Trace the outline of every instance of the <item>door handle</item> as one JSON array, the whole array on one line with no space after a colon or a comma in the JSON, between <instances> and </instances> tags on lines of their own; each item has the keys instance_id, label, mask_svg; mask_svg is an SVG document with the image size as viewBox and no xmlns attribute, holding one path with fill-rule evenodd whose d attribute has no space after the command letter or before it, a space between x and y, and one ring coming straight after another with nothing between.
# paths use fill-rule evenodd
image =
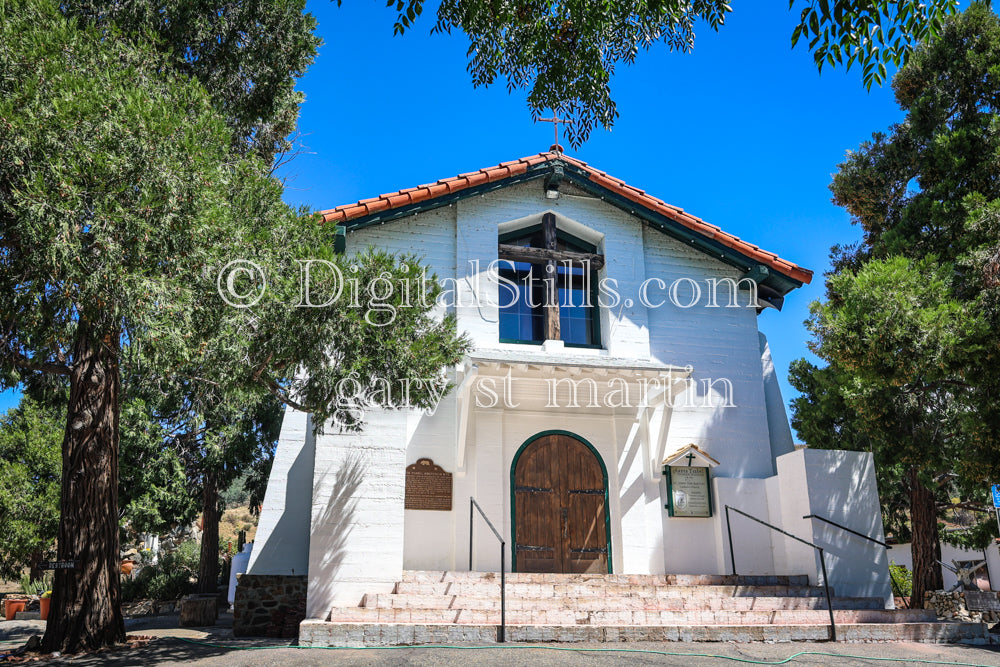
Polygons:
<instances>
[{"instance_id":1,"label":"door handle","mask_svg":"<svg viewBox=\"0 0 1000 667\"><path fill-rule=\"evenodd\" d=\"M561 510L561 516L563 527L563 537L564 539L568 538L568 508L564 507Z\"/></svg>"}]
</instances>

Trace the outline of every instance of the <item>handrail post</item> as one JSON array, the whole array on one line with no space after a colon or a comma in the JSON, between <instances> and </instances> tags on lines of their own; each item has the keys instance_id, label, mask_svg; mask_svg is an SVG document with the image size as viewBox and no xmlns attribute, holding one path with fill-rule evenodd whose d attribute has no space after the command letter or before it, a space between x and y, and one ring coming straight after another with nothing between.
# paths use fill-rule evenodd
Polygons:
<instances>
[{"instance_id":1,"label":"handrail post","mask_svg":"<svg viewBox=\"0 0 1000 667\"><path fill-rule=\"evenodd\" d=\"M505 643L505 627L506 623L505 612L505 580L506 558L506 542L486 515L482 509L472 496L470 496L470 534L469 567L470 572L472 571L473 559L472 555L473 547L473 543L474 509L480 513L486 523L500 543L500 580L501 624L498 630L498 643Z\"/></svg>"},{"instance_id":2,"label":"handrail post","mask_svg":"<svg viewBox=\"0 0 1000 667\"><path fill-rule=\"evenodd\" d=\"M819 553L825 591L830 619L830 635L831 641L836 641L836 628L828 575L825 562L825 553L823 548L762 520L737 508L731 508L726 504L727 527L729 533L731 560L733 556L733 548L729 523L729 510L731 509L740 514L770 529L780 533L812 548ZM736 569L734 564L733 571L735 576Z\"/></svg>"},{"instance_id":3,"label":"handrail post","mask_svg":"<svg viewBox=\"0 0 1000 667\"><path fill-rule=\"evenodd\" d=\"M830 589L829 580L825 563L825 553L822 547L816 547L819 552L826 596L830 620L830 640L836 642L837 640L835 620Z\"/></svg>"},{"instance_id":4,"label":"handrail post","mask_svg":"<svg viewBox=\"0 0 1000 667\"><path fill-rule=\"evenodd\" d=\"M501 541L501 566L500 570L501 580L501 624L498 635L498 643L505 643L505 551L505 542Z\"/></svg>"},{"instance_id":5,"label":"handrail post","mask_svg":"<svg viewBox=\"0 0 1000 667\"><path fill-rule=\"evenodd\" d=\"M731 562L732 572L735 577L736 573L734 551L731 530L729 507L727 504L725 508L727 531Z\"/></svg>"}]
</instances>

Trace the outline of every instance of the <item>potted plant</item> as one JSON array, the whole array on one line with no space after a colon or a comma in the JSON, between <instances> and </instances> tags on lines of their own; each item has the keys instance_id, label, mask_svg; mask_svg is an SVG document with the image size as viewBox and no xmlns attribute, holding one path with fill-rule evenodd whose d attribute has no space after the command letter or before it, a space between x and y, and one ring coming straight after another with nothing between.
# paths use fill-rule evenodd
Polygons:
<instances>
[{"instance_id":1,"label":"potted plant","mask_svg":"<svg viewBox=\"0 0 1000 667\"><path fill-rule=\"evenodd\" d=\"M4 616L6 620L14 620L16 613L21 611L25 611L28 602L35 593L35 587L29 575L24 575L20 581L21 594L8 594L4 600Z\"/></svg>"},{"instance_id":2,"label":"potted plant","mask_svg":"<svg viewBox=\"0 0 1000 667\"><path fill-rule=\"evenodd\" d=\"M26 596L15 594L10 594L4 598L5 620L9 621L14 619L17 612L24 611L28 600Z\"/></svg>"},{"instance_id":3,"label":"potted plant","mask_svg":"<svg viewBox=\"0 0 1000 667\"><path fill-rule=\"evenodd\" d=\"M46 620L50 609L52 591L48 590L42 594L39 601L40 605L39 609L40 613L40 620Z\"/></svg>"}]
</instances>

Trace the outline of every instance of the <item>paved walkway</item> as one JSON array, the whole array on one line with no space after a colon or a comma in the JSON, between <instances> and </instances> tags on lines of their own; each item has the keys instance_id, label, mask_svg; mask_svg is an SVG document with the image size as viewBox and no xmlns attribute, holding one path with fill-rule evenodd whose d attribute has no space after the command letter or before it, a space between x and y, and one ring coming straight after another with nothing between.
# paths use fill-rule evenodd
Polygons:
<instances>
[{"instance_id":1,"label":"paved walkway","mask_svg":"<svg viewBox=\"0 0 1000 667\"><path fill-rule=\"evenodd\" d=\"M275 665L301 667L318 665L373 666L432 666L447 665L503 667L525 665L544 667L582 667L612 665L701 667L711 665L733 665L764 664L861 666L956 664L1000 667L1000 646L941 645L906 643L863 644L797 643L765 644L704 643L567 644L538 647L516 645L503 647L356 649L294 649L288 640L232 638L231 616L223 615L218 626L207 628L178 628L176 615L126 621L129 633L155 637L143 648L60 658L44 664L66 664L84 667L112 667L194 665L202 667L261 667ZM0 650L15 647L31 635L43 633L44 623L36 621L0 621Z\"/></svg>"}]
</instances>

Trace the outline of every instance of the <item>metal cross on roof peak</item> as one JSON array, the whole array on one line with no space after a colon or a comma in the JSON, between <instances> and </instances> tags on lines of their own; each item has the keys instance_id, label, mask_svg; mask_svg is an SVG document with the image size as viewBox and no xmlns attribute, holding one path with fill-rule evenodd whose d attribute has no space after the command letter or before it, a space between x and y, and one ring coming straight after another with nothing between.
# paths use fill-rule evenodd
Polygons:
<instances>
[{"instance_id":1,"label":"metal cross on roof peak","mask_svg":"<svg viewBox=\"0 0 1000 667\"><path fill-rule=\"evenodd\" d=\"M554 110L551 118L538 118L537 120L541 122L550 122L553 124L554 140L552 145L549 150L552 151L556 151L562 153L564 152L563 148L559 145L558 136L558 123L568 124L570 120L558 118Z\"/></svg>"}]
</instances>

